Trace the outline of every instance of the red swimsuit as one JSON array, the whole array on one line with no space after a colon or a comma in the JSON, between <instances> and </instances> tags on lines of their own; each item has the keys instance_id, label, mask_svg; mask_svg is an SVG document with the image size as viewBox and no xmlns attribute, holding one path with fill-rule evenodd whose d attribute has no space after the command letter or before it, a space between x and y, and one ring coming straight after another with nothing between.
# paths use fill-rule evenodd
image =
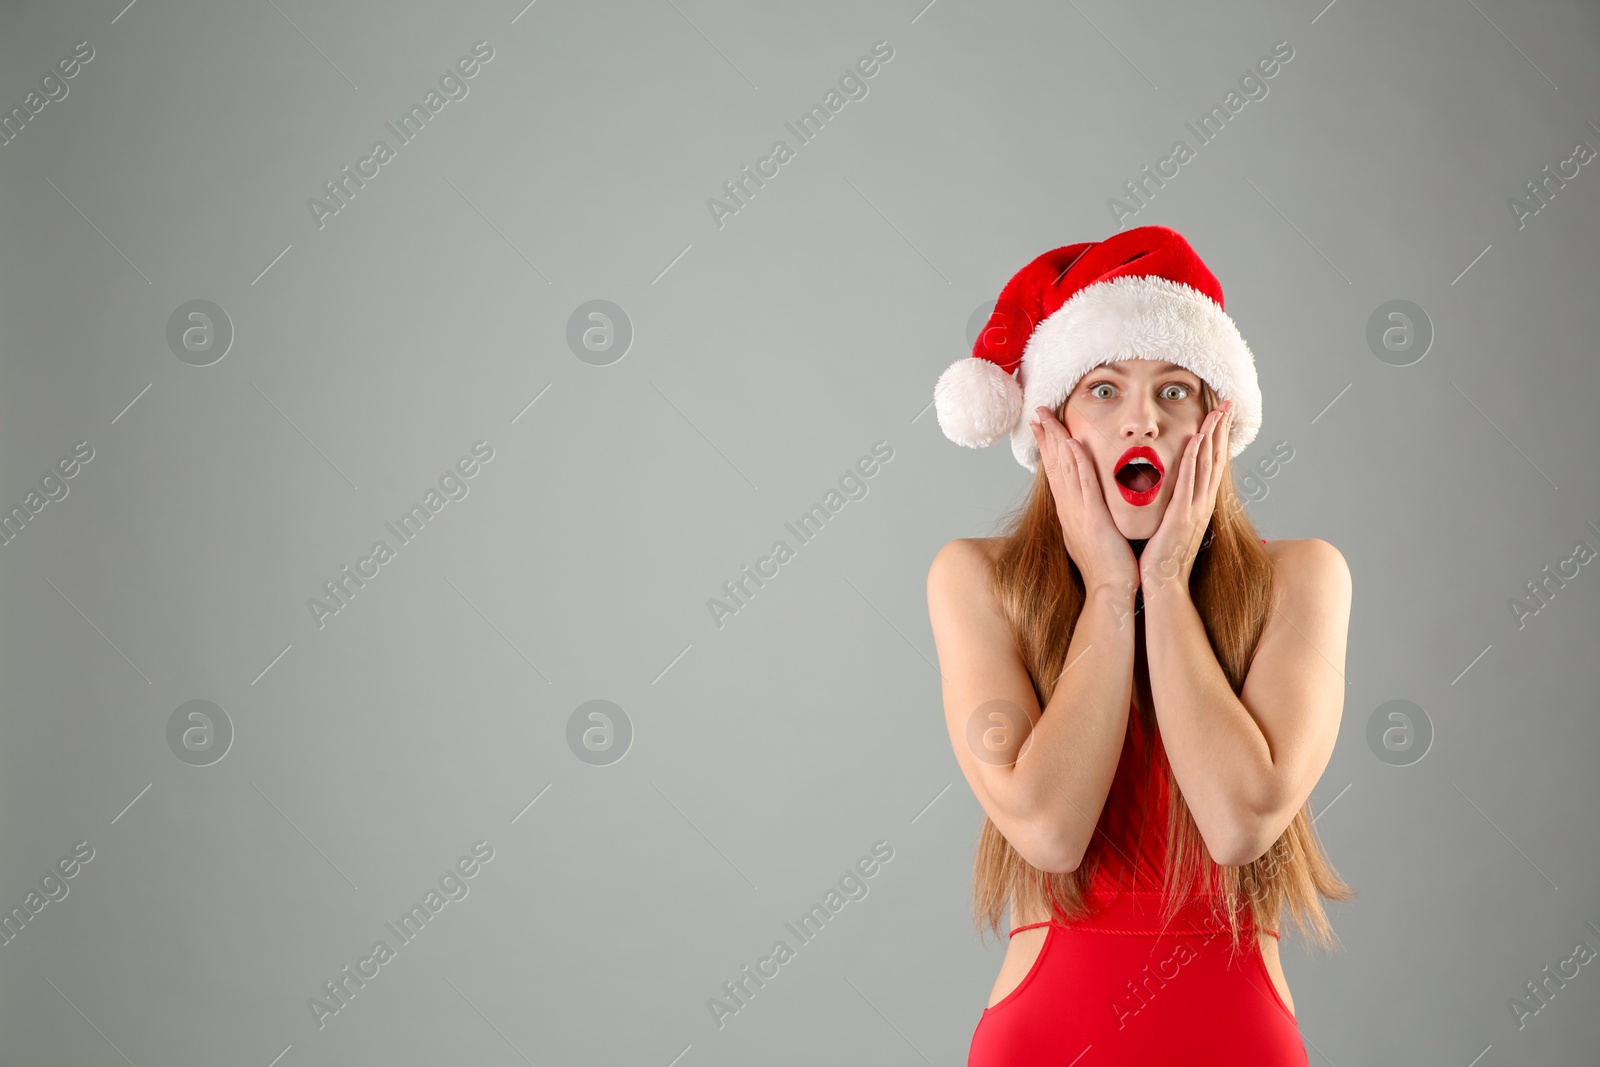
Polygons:
<instances>
[{"instance_id":1,"label":"red swimsuit","mask_svg":"<svg viewBox=\"0 0 1600 1067\"><path fill-rule=\"evenodd\" d=\"M1093 841L1102 856L1087 897L1097 914L1069 925L1057 919L1016 928L1048 927L1042 951L1019 986L981 1015L970 1045L968 1067L1138 1067L1144 1065L1306 1067L1308 1060L1296 1021L1271 982L1248 908L1242 913L1243 943L1231 962L1227 926L1213 919L1203 900L1185 907L1164 931L1159 924L1166 830L1165 752L1155 732L1155 759L1147 776L1143 770L1150 740L1137 709L1132 709L1123 752Z\"/></svg>"}]
</instances>

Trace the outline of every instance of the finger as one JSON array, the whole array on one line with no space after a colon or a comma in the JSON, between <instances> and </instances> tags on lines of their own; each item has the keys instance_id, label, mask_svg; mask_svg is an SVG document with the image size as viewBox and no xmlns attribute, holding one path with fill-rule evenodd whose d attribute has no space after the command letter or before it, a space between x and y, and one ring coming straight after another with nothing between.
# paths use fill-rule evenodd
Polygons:
<instances>
[{"instance_id":1,"label":"finger","mask_svg":"<svg viewBox=\"0 0 1600 1067\"><path fill-rule=\"evenodd\" d=\"M1075 439L1067 437L1067 446L1078 461L1074 464L1078 475L1079 492L1084 503L1092 508L1097 501L1109 515L1109 510L1105 506L1097 474L1089 460L1083 445Z\"/></svg>"},{"instance_id":2,"label":"finger","mask_svg":"<svg viewBox=\"0 0 1600 1067\"><path fill-rule=\"evenodd\" d=\"M1098 493L1098 484L1093 479L1092 465L1081 443L1067 434L1062 440L1062 451L1073 458L1072 469L1068 476L1071 488L1069 490L1081 515L1089 515L1094 512Z\"/></svg>"},{"instance_id":3,"label":"finger","mask_svg":"<svg viewBox=\"0 0 1600 1067\"><path fill-rule=\"evenodd\" d=\"M1035 439L1039 454L1039 463L1044 469L1047 477L1047 481L1054 489L1057 462L1053 451L1049 446L1043 427L1038 421L1030 420L1030 427Z\"/></svg>"},{"instance_id":4,"label":"finger","mask_svg":"<svg viewBox=\"0 0 1600 1067\"><path fill-rule=\"evenodd\" d=\"M1058 424L1048 417L1048 411L1040 416L1041 420L1037 425L1041 441L1042 448L1047 449L1058 467L1064 462L1070 459L1061 446Z\"/></svg>"},{"instance_id":5,"label":"finger","mask_svg":"<svg viewBox=\"0 0 1600 1067\"><path fill-rule=\"evenodd\" d=\"M1207 424L1202 432L1203 439L1199 447L1195 502L1197 506L1203 506L1214 488L1215 475L1220 465L1218 450L1227 413L1225 408L1220 407L1208 414Z\"/></svg>"},{"instance_id":6,"label":"finger","mask_svg":"<svg viewBox=\"0 0 1600 1067\"><path fill-rule=\"evenodd\" d=\"M1041 411L1036 411L1030 421L1030 425L1037 439L1041 442L1041 447L1049 438L1049 428Z\"/></svg>"},{"instance_id":7,"label":"finger","mask_svg":"<svg viewBox=\"0 0 1600 1067\"><path fill-rule=\"evenodd\" d=\"M1058 429L1052 429L1048 422L1037 425L1036 434L1040 440L1041 455L1045 464L1052 490L1058 503L1065 501L1070 503L1073 499L1074 485L1072 457L1062 445Z\"/></svg>"},{"instance_id":8,"label":"finger","mask_svg":"<svg viewBox=\"0 0 1600 1067\"><path fill-rule=\"evenodd\" d=\"M1186 507L1192 507L1195 500L1197 480L1196 475L1200 460L1200 449L1205 440L1203 432L1191 438L1186 447L1180 475L1180 480L1175 496L1179 497Z\"/></svg>"},{"instance_id":9,"label":"finger","mask_svg":"<svg viewBox=\"0 0 1600 1067\"><path fill-rule=\"evenodd\" d=\"M1224 416L1219 412L1208 428L1199 449L1199 463L1196 475L1196 507L1203 507L1206 498L1205 494L1211 489L1213 473L1216 468L1216 444L1219 436L1218 431Z\"/></svg>"},{"instance_id":10,"label":"finger","mask_svg":"<svg viewBox=\"0 0 1600 1067\"><path fill-rule=\"evenodd\" d=\"M1087 452L1081 442L1072 435L1063 422L1057 422L1060 429L1058 440L1061 452L1072 460L1072 471L1073 481L1080 499L1087 501L1091 487L1084 485L1085 469L1091 466Z\"/></svg>"},{"instance_id":11,"label":"finger","mask_svg":"<svg viewBox=\"0 0 1600 1067\"><path fill-rule=\"evenodd\" d=\"M1223 412L1213 432L1215 438L1212 450L1212 477L1208 483L1210 491L1214 494L1216 489L1220 484L1223 466L1227 461L1232 422L1233 409L1230 403Z\"/></svg>"},{"instance_id":12,"label":"finger","mask_svg":"<svg viewBox=\"0 0 1600 1067\"><path fill-rule=\"evenodd\" d=\"M1217 422L1213 425L1206 449L1206 467L1207 475L1203 484L1203 491L1208 492L1214 488L1217 473L1220 469L1221 463L1220 449L1225 446L1226 411L1219 413Z\"/></svg>"}]
</instances>

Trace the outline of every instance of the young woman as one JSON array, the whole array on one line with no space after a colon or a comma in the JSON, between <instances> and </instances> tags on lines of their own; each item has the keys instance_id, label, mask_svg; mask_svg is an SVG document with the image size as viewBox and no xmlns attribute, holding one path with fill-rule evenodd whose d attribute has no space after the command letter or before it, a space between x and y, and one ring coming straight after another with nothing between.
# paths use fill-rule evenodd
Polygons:
<instances>
[{"instance_id":1,"label":"young woman","mask_svg":"<svg viewBox=\"0 0 1600 1067\"><path fill-rule=\"evenodd\" d=\"M954 755L987 816L977 845L975 919L998 933L1002 908L1010 903L1011 945L971 1043L968 1067L1171 1064L1302 1065L1308 1063L1277 949L1283 911L1322 949L1333 943L1320 900L1353 897L1320 851L1307 801L1334 748L1342 709L1351 579L1341 553L1321 539L1260 541L1232 485L1230 463L1261 425L1253 358L1222 307L1221 287L1177 232L1144 226L1101 241L1043 254L1009 282L971 359L949 368L935 390L941 427L957 443L981 447L1009 431L1015 456L1035 474L1029 496L1002 537L953 540L933 560L927 590Z\"/></svg>"}]
</instances>

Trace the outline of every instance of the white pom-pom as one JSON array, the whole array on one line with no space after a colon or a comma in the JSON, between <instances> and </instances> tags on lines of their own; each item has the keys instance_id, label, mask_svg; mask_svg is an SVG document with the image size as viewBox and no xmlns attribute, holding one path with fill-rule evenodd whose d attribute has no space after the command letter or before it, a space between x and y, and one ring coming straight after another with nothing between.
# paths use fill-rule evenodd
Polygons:
<instances>
[{"instance_id":1,"label":"white pom-pom","mask_svg":"<svg viewBox=\"0 0 1600 1067\"><path fill-rule=\"evenodd\" d=\"M967 447L984 447L1011 433L1019 421L1022 413L1023 393L1018 381L991 360L978 357L965 357L955 362L940 375L935 388L935 407L940 427L950 440Z\"/></svg>"}]
</instances>

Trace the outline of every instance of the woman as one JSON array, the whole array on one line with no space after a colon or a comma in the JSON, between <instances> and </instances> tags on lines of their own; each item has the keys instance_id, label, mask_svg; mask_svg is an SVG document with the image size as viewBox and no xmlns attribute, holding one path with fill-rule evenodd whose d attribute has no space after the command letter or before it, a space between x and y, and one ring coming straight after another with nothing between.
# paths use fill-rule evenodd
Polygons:
<instances>
[{"instance_id":1,"label":"woman","mask_svg":"<svg viewBox=\"0 0 1600 1067\"><path fill-rule=\"evenodd\" d=\"M929 608L943 676L947 722L958 763L986 814L975 866L975 919L998 933L1007 901L1013 926L1008 953L970 1045L969 1067L1167 1063L1275 1065L1308 1063L1276 944L1285 908L1311 942L1330 949L1333 939L1319 897L1346 901L1355 895L1328 864L1314 835L1307 801L1336 744L1352 583L1341 553L1320 539L1260 541L1232 485L1230 463L1256 435L1262 414L1252 355L1224 310L1220 285L1179 233L1152 225L1043 254L1009 281L973 354L942 374L935 393L941 428L956 442L978 448L1009 432L1015 457L1034 473L1031 492L1003 537L954 540L937 554L928 577Z\"/></svg>"}]
</instances>

